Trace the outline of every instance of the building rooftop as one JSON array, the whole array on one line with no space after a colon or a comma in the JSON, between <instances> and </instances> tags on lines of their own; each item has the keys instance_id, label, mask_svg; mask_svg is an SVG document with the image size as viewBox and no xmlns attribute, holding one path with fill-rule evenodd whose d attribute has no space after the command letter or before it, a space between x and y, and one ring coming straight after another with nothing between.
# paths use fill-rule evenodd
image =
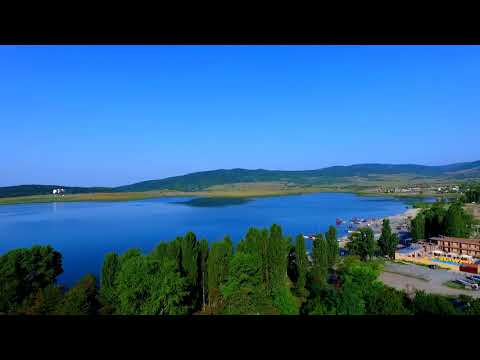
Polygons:
<instances>
[{"instance_id":1,"label":"building rooftop","mask_svg":"<svg viewBox=\"0 0 480 360\"><path fill-rule=\"evenodd\" d=\"M438 237L431 237L430 240L437 241L446 241L462 243L469 244L474 244L479 245L480 243L480 239L471 239L452 237L440 236Z\"/></svg>"},{"instance_id":2,"label":"building rooftop","mask_svg":"<svg viewBox=\"0 0 480 360\"><path fill-rule=\"evenodd\" d=\"M398 253L403 254L407 254L412 253L414 252L422 249L422 246L417 244L412 244L409 246L407 246L397 250Z\"/></svg>"}]
</instances>

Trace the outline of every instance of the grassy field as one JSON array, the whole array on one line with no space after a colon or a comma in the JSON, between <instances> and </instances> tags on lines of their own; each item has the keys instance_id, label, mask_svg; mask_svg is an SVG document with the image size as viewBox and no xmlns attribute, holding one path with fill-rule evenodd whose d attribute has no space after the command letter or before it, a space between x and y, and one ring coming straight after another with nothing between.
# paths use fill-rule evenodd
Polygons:
<instances>
[{"instance_id":1,"label":"grassy field","mask_svg":"<svg viewBox=\"0 0 480 360\"><path fill-rule=\"evenodd\" d=\"M446 282L442 285L449 287L450 288L464 290L469 290L474 291L470 288L465 288L465 285L460 284L455 282L451 280Z\"/></svg>"},{"instance_id":2,"label":"grassy field","mask_svg":"<svg viewBox=\"0 0 480 360\"><path fill-rule=\"evenodd\" d=\"M160 191L158 192L147 192L103 193L77 194L67 195L61 197L57 197L50 195L26 196L22 197L0 198L0 204L10 204L33 203L64 202L87 201L123 201L144 199L153 198L173 196L183 196L183 193L177 192Z\"/></svg>"},{"instance_id":3,"label":"grassy field","mask_svg":"<svg viewBox=\"0 0 480 360\"><path fill-rule=\"evenodd\" d=\"M85 201L122 201L137 200L153 198L182 196L191 197L220 198L247 198L268 196L292 195L297 194L333 191L329 189L309 187L306 188L286 186L275 184L264 184L249 186L241 185L236 186L218 186L210 188L204 191L189 192L171 191L130 192L71 194L59 197L51 195L44 195L28 196L4 198L0 198L0 205L30 203L66 202Z\"/></svg>"},{"instance_id":4,"label":"grassy field","mask_svg":"<svg viewBox=\"0 0 480 360\"><path fill-rule=\"evenodd\" d=\"M402 198L408 198L431 197L435 195L422 195L402 194L382 193L374 192L373 188L365 186L352 184L338 184L325 186L305 185L292 184L283 182L260 182L258 183L241 183L213 186L202 191L191 191L193 192L163 190L159 191L135 192L109 192L77 194L69 194L61 197L50 195L42 195L0 198L0 205L5 204L36 203L59 202L92 201L122 201L137 200L153 198L182 196L191 197L216 198L248 198L268 196L276 196L293 195L326 192L346 192L364 196L386 196Z\"/></svg>"}]
</instances>

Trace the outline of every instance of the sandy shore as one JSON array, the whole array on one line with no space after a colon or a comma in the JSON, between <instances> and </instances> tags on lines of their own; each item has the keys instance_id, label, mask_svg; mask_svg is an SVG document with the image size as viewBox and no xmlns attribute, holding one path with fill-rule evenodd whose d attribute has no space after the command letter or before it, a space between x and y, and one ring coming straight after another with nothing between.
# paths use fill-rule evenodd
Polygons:
<instances>
[{"instance_id":1,"label":"sandy shore","mask_svg":"<svg viewBox=\"0 0 480 360\"><path fill-rule=\"evenodd\" d=\"M421 209L417 208L409 208L403 213L386 217L390 220L390 225L392 229L392 232L397 233L400 231L404 231L407 229L411 219L415 217ZM371 225L369 226L373 231L376 236L381 233L383 218L368 222ZM348 241L349 234L339 237L339 246L344 247ZM402 227L399 229L396 227Z\"/></svg>"}]
</instances>

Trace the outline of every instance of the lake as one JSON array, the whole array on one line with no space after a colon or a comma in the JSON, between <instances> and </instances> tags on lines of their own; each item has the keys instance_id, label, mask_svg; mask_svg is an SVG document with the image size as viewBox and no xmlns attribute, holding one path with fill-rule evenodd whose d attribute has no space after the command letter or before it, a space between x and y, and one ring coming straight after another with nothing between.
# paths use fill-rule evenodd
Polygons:
<instances>
[{"instance_id":1,"label":"lake","mask_svg":"<svg viewBox=\"0 0 480 360\"><path fill-rule=\"evenodd\" d=\"M365 218L379 218L404 212L407 205L406 201L393 198L360 196L346 193L320 193L312 194L254 198L249 201L190 201L193 199L184 197L151 199L122 202L69 202L34 204L0 205L0 255L13 248L30 247L35 244L44 245L49 244L62 253L64 273L59 277L59 282L71 285L88 271L98 276L105 253L114 251L120 253L130 248L138 248L144 252L150 252L159 241L168 241L184 234L190 230L196 234L198 239L206 238L211 242L221 240L226 234L230 235L234 243L238 242L251 226L260 227L268 227L274 223L281 225L285 234L295 237L298 233L309 234L326 231L329 225L334 225L337 217L346 220L356 217ZM346 234L346 227L339 227L339 235Z\"/></svg>"}]
</instances>

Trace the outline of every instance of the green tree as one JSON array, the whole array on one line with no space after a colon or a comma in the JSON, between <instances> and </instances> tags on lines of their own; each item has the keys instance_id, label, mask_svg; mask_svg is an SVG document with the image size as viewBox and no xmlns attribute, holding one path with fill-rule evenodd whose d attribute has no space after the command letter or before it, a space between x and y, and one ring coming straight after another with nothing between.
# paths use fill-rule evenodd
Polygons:
<instances>
[{"instance_id":1,"label":"green tree","mask_svg":"<svg viewBox=\"0 0 480 360\"><path fill-rule=\"evenodd\" d=\"M328 267L332 269L335 264L339 253L339 248L337 239L336 228L333 226L329 226L328 230L325 234L325 238L327 243L328 251Z\"/></svg>"},{"instance_id":2,"label":"green tree","mask_svg":"<svg viewBox=\"0 0 480 360\"><path fill-rule=\"evenodd\" d=\"M205 308L207 301L207 278L208 274L207 269L207 265L209 249L208 240L204 239L199 242L199 258L200 280L202 292L202 307Z\"/></svg>"},{"instance_id":3,"label":"green tree","mask_svg":"<svg viewBox=\"0 0 480 360\"><path fill-rule=\"evenodd\" d=\"M463 312L466 315L472 315L476 316L480 315L480 299L475 299L469 296L463 295L459 295L459 300L463 303L464 307Z\"/></svg>"},{"instance_id":4,"label":"green tree","mask_svg":"<svg viewBox=\"0 0 480 360\"><path fill-rule=\"evenodd\" d=\"M114 309L117 304L117 297L116 288L115 284L116 278L120 270L120 260L119 256L115 253L108 253L105 257L102 268L100 282L100 295L101 301L104 305L108 305Z\"/></svg>"},{"instance_id":5,"label":"green tree","mask_svg":"<svg viewBox=\"0 0 480 360\"><path fill-rule=\"evenodd\" d=\"M18 312L21 314L30 315L53 315L62 302L63 300L63 291L62 287L51 284L43 288L38 290L35 295L31 295L26 299L21 307Z\"/></svg>"},{"instance_id":6,"label":"green tree","mask_svg":"<svg viewBox=\"0 0 480 360\"><path fill-rule=\"evenodd\" d=\"M366 227L358 229L358 233L354 233L350 236L350 240L347 244L346 247L351 255L358 255L362 260L366 260L372 258L375 252L375 245L374 234L371 228Z\"/></svg>"},{"instance_id":7,"label":"green tree","mask_svg":"<svg viewBox=\"0 0 480 360\"><path fill-rule=\"evenodd\" d=\"M181 237L176 237L176 239L168 243L167 251L168 257L168 258L173 260L174 261L176 270L181 274L183 273L182 266L182 246L183 238Z\"/></svg>"},{"instance_id":8,"label":"green tree","mask_svg":"<svg viewBox=\"0 0 480 360\"><path fill-rule=\"evenodd\" d=\"M220 241L222 242L213 243L210 250L207 261L207 279L209 299L209 303L214 309L218 306L221 299L220 296L220 288L226 281L229 271L229 265L232 255L230 245L225 241Z\"/></svg>"},{"instance_id":9,"label":"green tree","mask_svg":"<svg viewBox=\"0 0 480 360\"><path fill-rule=\"evenodd\" d=\"M142 255L139 249L133 248L131 249L129 249L125 252L119 257L120 266L125 262L130 259L134 257L141 257Z\"/></svg>"},{"instance_id":10,"label":"green tree","mask_svg":"<svg viewBox=\"0 0 480 360\"><path fill-rule=\"evenodd\" d=\"M328 260L329 256L328 245L325 239L323 234L316 234L313 243L313 247L312 252L313 262L312 275L314 284L321 284L325 282L328 271Z\"/></svg>"},{"instance_id":11,"label":"green tree","mask_svg":"<svg viewBox=\"0 0 480 360\"><path fill-rule=\"evenodd\" d=\"M390 225L389 219L384 219L383 222L381 235L378 241L378 244L381 255L391 257L389 258L394 259L395 255L396 246L399 244L399 240L396 234L392 233Z\"/></svg>"},{"instance_id":12,"label":"green tree","mask_svg":"<svg viewBox=\"0 0 480 360\"><path fill-rule=\"evenodd\" d=\"M287 275L291 282L295 284L297 283L298 277L298 271L296 261L296 249L295 245L291 244L291 242L289 242L289 248L287 258Z\"/></svg>"},{"instance_id":13,"label":"green tree","mask_svg":"<svg viewBox=\"0 0 480 360\"><path fill-rule=\"evenodd\" d=\"M239 252L231 259L228 277L226 282L221 288L222 297L224 298L224 306L222 310L223 314L247 315L262 314L273 314L277 312L272 303L266 294L266 290L262 284L261 263L261 259L258 254L251 254Z\"/></svg>"},{"instance_id":14,"label":"green tree","mask_svg":"<svg viewBox=\"0 0 480 360\"><path fill-rule=\"evenodd\" d=\"M165 242L160 242L154 249L150 254L151 257L161 262L167 260L165 259L169 259L175 262L176 262L176 256L172 256L173 251L169 251L169 243Z\"/></svg>"},{"instance_id":15,"label":"green tree","mask_svg":"<svg viewBox=\"0 0 480 360\"><path fill-rule=\"evenodd\" d=\"M470 233L471 220L468 215L459 204L455 203L450 206L447 212L445 220L445 235L449 236L460 237L468 237Z\"/></svg>"},{"instance_id":16,"label":"green tree","mask_svg":"<svg viewBox=\"0 0 480 360\"><path fill-rule=\"evenodd\" d=\"M278 290L285 285L287 277L287 266L288 244L287 238L283 236L281 227L274 223L270 228L267 244L267 250L262 259L264 272L263 277L265 286L267 290L267 294L272 295Z\"/></svg>"},{"instance_id":17,"label":"green tree","mask_svg":"<svg viewBox=\"0 0 480 360\"><path fill-rule=\"evenodd\" d=\"M175 262L169 259L163 262L156 260L151 257L140 256L138 257L132 257L123 263L117 278L117 284L119 303L117 313L127 315L168 315L187 314L187 309L184 304L187 293L187 288L186 279L183 279L177 271Z\"/></svg>"},{"instance_id":18,"label":"green tree","mask_svg":"<svg viewBox=\"0 0 480 360\"><path fill-rule=\"evenodd\" d=\"M339 294L336 310L336 315L364 315L366 312L365 300L362 297L361 292L358 287L351 286L351 280L348 280L342 288Z\"/></svg>"},{"instance_id":19,"label":"green tree","mask_svg":"<svg viewBox=\"0 0 480 360\"><path fill-rule=\"evenodd\" d=\"M416 315L458 315L459 313L455 308L451 302L445 297L438 295L428 294L423 291L418 291L415 295L412 306L413 308L413 313Z\"/></svg>"},{"instance_id":20,"label":"green tree","mask_svg":"<svg viewBox=\"0 0 480 360\"><path fill-rule=\"evenodd\" d=\"M340 269L340 280L342 285L337 304L337 314L354 315L360 315L367 313L367 299L375 287L379 284L377 279L381 271L381 265L378 261L363 262L354 257L346 257Z\"/></svg>"},{"instance_id":21,"label":"green tree","mask_svg":"<svg viewBox=\"0 0 480 360\"><path fill-rule=\"evenodd\" d=\"M10 251L0 257L0 313L15 312L18 306L29 296L35 294L39 290L56 283L56 279L63 271L61 254L49 246L33 246L31 249L23 248Z\"/></svg>"},{"instance_id":22,"label":"green tree","mask_svg":"<svg viewBox=\"0 0 480 360\"><path fill-rule=\"evenodd\" d=\"M419 213L415 218L411 220L411 235L413 240L416 241L420 240L425 239L425 216L421 213Z\"/></svg>"},{"instance_id":23,"label":"green tree","mask_svg":"<svg viewBox=\"0 0 480 360\"><path fill-rule=\"evenodd\" d=\"M97 294L98 294L95 277L91 274L87 274L72 288L66 293L61 304L57 310L57 313L61 315L95 315L99 307L98 304Z\"/></svg>"},{"instance_id":24,"label":"green tree","mask_svg":"<svg viewBox=\"0 0 480 360\"><path fill-rule=\"evenodd\" d=\"M302 314L309 315L335 315L337 312L337 307L340 300L340 295L339 291L329 284L325 284L325 285L321 287L317 295L311 298L306 302L301 310Z\"/></svg>"},{"instance_id":25,"label":"green tree","mask_svg":"<svg viewBox=\"0 0 480 360\"><path fill-rule=\"evenodd\" d=\"M469 189L465 193L465 202L469 203L476 202L474 203L479 203L480 201L480 184L476 184L478 185L471 185Z\"/></svg>"},{"instance_id":26,"label":"green tree","mask_svg":"<svg viewBox=\"0 0 480 360\"><path fill-rule=\"evenodd\" d=\"M305 288L309 262L307 257L305 243L303 235L299 234L296 238L295 253L295 261L297 273L296 292L301 296L305 296Z\"/></svg>"},{"instance_id":27,"label":"green tree","mask_svg":"<svg viewBox=\"0 0 480 360\"><path fill-rule=\"evenodd\" d=\"M198 273L198 245L195 234L192 232L188 232L185 237L182 238L181 247L182 271L187 279L189 285L194 289L197 287Z\"/></svg>"},{"instance_id":28,"label":"green tree","mask_svg":"<svg viewBox=\"0 0 480 360\"><path fill-rule=\"evenodd\" d=\"M429 209L423 212L424 220L424 231L423 238L427 239L431 237L441 235L445 235L445 222L447 214L445 207L445 203L437 202Z\"/></svg>"},{"instance_id":29,"label":"green tree","mask_svg":"<svg viewBox=\"0 0 480 360\"><path fill-rule=\"evenodd\" d=\"M246 236L238 243L237 248L237 252L241 252L249 254L258 254L259 250L258 248L260 235L260 231L256 228L253 228L253 227L248 229Z\"/></svg>"},{"instance_id":30,"label":"green tree","mask_svg":"<svg viewBox=\"0 0 480 360\"><path fill-rule=\"evenodd\" d=\"M279 288L274 294L273 299L273 306L278 310L281 315L298 315L300 307L297 299L286 286Z\"/></svg>"},{"instance_id":31,"label":"green tree","mask_svg":"<svg viewBox=\"0 0 480 360\"><path fill-rule=\"evenodd\" d=\"M366 295L366 313L373 315L410 315L411 313L405 305L406 301L406 296L405 292L391 288L377 282Z\"/></svg>"},{"instance_id":32,"label":"green tree","mask_svg":"<svg viewBox=\"0 0 480 360\"><path fill-rule=\"evenodd\" d=\"M232 241L230 237L231 236L227 236L229 235L225 236L223 241L224 241L227 247L228 251L231 257L232 255L233 257L233 251L234 249Z\"/></svg>"}]
</instances>

